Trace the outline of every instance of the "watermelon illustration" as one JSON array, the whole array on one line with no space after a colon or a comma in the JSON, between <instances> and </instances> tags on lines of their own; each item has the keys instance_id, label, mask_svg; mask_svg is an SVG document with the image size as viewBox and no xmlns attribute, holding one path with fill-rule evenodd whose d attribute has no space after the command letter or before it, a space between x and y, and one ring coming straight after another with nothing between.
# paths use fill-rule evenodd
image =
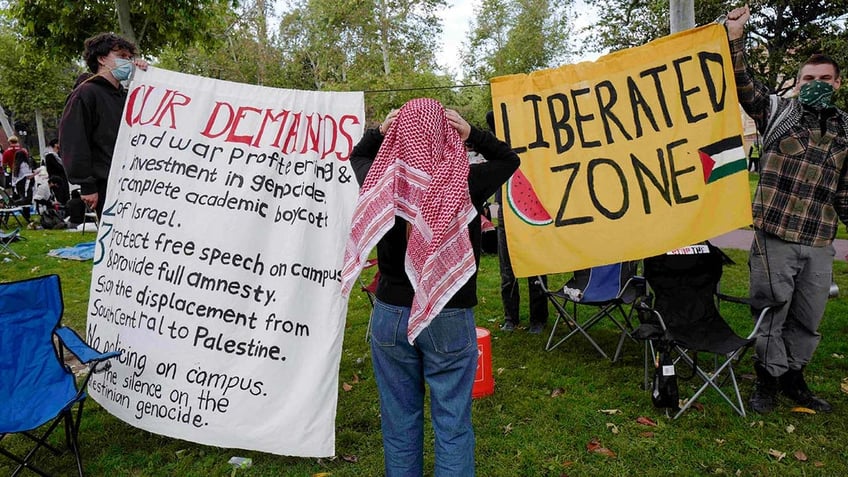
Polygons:
<instances>
[{"instance_id":1,"label":"watermelon illustration","mask_svg":"<svg viewBox=\"0 0 848 477\"><path fill-rule=\"evenodd\" d=\"M550 215L544 208L538 198L530 182L519 168L512 176L507 183L507 201L512 210L520 219L528 224L536 226L544 226L552 223L552 219Z\"/></svg>"}]
</instances>

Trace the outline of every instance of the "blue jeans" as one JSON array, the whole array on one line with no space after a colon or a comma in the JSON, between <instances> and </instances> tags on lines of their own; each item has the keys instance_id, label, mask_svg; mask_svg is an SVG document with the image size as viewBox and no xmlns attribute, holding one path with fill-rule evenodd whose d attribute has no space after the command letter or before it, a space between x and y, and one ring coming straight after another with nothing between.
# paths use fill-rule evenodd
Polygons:
<instances>
[{"instance_id":1,"label":"blue jeans","mask_svg":"<svg viewBox=\"0 0 848 477\"><path fill-rule=\"evenodd\" d=\"M471 396L478 355L473 309L444 309L416 339L413 346L408 343L406 332L410 308L390 305L376 299L372 319L371 345L373 363L380 399L386 477L403 476L418 477L423 475L423 460L424 434L423 409L426 383L430 389L431 418L435 436L435 476L473 477L475 441L471 417Z\"/></svg>"}]
</instances>

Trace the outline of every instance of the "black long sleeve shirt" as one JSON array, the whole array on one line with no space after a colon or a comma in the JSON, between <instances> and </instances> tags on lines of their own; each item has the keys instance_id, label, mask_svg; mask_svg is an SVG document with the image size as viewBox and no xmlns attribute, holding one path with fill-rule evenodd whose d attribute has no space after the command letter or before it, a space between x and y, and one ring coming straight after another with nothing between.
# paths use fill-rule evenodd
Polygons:
<instances>
[{"instance_id":1,"label":"black long sleeve shirt","mask_svg":"<svg viewBox=\"0 0 848 477\"><path fill-rule=\"evenodd\" d=\"M468 226L469 235L475 257L475 263L479 265L481 242L480 214L485 203L514 172L520 164L519 158L508 145L489 133L472 127L468 140L487 161L483 163L470 165L468 184L471 201L478 213ZM413 301L414 291L405 271L404 263L407 243L406 222L397 216L394 225L377 244L378 265L380 273L376 295L379 300L392 305L410 307ZM367 130L363 137L352 151L350 162L360 186L363 183L383 141L383 136L377 128ZM469 308L477 305L476 283L477 271L469 279L446 304L444 308Z\"/></svg>"}]
</instances>

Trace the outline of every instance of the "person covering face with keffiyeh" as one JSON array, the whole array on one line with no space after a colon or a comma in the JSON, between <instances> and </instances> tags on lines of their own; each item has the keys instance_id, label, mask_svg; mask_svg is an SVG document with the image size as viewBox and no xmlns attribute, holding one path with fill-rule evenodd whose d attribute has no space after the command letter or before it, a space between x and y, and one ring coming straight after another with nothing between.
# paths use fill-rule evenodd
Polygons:
<instances>
[{"instance_id":1,"label":"person covering face with keffiyeh","mask_svg":"<svg viewBox=\"0 0 848 477\"><path fill-rule=\"evenodd\" d=\"M348 293L370 250L393 225L395 214L409 223L408 230L405 269L415 292L408 328L408 339L411 344L459 288L466 283L476 268L472 248L466 227L476 214L466 187L469 169L466 151L459 133L449 124L445 109L436 100L416 99L407 103L398 113L361 188L351 233L346 249L342 281L343 290Z\"/></svg>"},{"instance_id":2,"label":"person covering face with keffiyeh","mask_svg":"<svg viewBox=\"0 0 848 477\"><path fill-rule=\"evenodd\" d=\"M471 126L455 111L443 107L438 101L423 98L410 101L399 110L391 112L379 128L369 129L352 152L351 163L361 188L342 269L342 292L347 294L375 244L380 274L372 318L371 345L374 369L380 395L386 475L421 475L423 471L423 407L425 383L430 387L431 413L436 439L435 475L474 475L474 436L471 424L471 393L478 356L473 308L476 304L476 274L481 238L479 213L485 201L518 169L519 159L509 146L487 132ZM469 166L464 141L469 142L487 161Z\"/></svg>"}]
</instances>

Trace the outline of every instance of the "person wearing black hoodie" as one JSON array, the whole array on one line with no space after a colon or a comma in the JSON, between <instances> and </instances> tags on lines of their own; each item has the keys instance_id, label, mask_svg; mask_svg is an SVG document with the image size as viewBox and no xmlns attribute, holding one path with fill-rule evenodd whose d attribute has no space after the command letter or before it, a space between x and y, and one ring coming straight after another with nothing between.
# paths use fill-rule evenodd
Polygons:
<instances>
[{"instance_id":1,"label":"person wearing black hoodie","mask_svg":"<svg viewBox=\"0 0 848 477\"><path fill-rule=\"evenodd\" d=\"M133 58L137 53L136 46L127 39L111 33L101 33L85 41L84 59L92 75L80 81L66 102L59 127L60 140L69 181L80 186L82 200L100 216L103 209L111 163L120 123L120 118L128 93L121 83L131 77L135 66L147 69L147 62Z\"/></svg>"}]
</instances>

